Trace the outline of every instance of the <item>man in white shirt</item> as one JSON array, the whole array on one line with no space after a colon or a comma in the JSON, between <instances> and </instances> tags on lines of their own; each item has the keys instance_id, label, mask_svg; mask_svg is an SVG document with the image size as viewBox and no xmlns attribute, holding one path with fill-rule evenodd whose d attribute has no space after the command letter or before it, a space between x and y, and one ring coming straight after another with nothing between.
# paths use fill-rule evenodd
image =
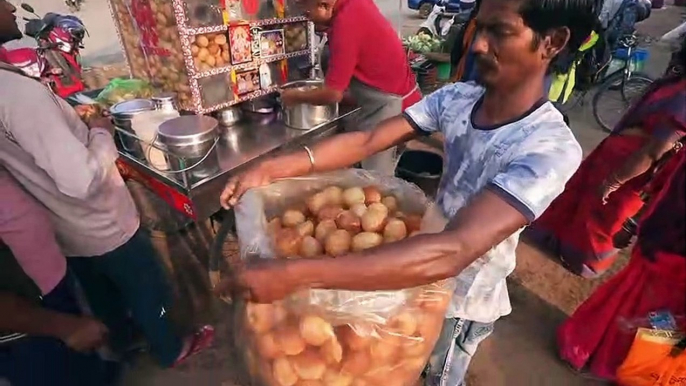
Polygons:
<instances>
[{"instance_id":1,"label":"man in white shirt","mask_svg":"<svg viewBox=\"0 0 686 386\"><path fill-rule=\"evenodd\" d=\"M447 159L434 208L427 215L444 221L438 233L421 235L332 259L271 259L240 270L237 279L220 283L216 292L239 291L253 301L271 302L303 287L367 291L411 288L455 276L457 284L442 334L429 362L427 385L454 386L462 384L471 358L477 346L492 330L494 321L511 311L505 280L516 265L515 250L521 230L541 214L555 197L563 191L565 184L579 166L582 156L581 148L560 114L544 95L544 78L554 60L564 50L576 52L590 32L595 20L595 2L591 0L552 0L544 2L533 0L483 0L476 18L477 34L472 49L476 55L480 84L458 83L447 86L428 96L398 117L387 120L372 131L341 134L304 150L263 162L228 183L221 197L223 206L233 206L247 189L267 184L276 179L335 169L351 165L369 155L421 135L437 132L445 135L444 153Z\"/></svg>"}]
</instances>

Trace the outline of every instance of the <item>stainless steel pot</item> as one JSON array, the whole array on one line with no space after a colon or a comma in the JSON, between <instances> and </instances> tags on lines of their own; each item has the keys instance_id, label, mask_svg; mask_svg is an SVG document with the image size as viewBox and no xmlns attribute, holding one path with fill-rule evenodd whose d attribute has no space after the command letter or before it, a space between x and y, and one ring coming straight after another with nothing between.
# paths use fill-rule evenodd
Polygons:
<instances>
[{"instance_id":1,"label":"stainless steel pot","mask_svg":"<svg viewBox=\"0 0 686 386\"><path fill-rule=\"evenodd\" d=\"M163 93L157 94L151 98L155 105L155 109L167 112L172 112L178 110L177 94L172 92L167 92Z\"/></svg>"},{"instance_id":2,"label":"stainless steel pot","mask_svg":"<svg viewBox=\"0 0 686 386\"><path fill-rule=\"evenodd\" d=\"M220 125L227 127L232 126L239 122L243 118L242 110L236 106L232 106L227 108L220 110L216 113L216 117Z\"/></svg>"},{"instance_id":3,"label":"stainless steel pot","mask_svg":"<svg viewBox=\"0 0 686 386\"><path fill-rule=\"evenodd\" d=\"M143 112L155 110L155 104L152 100L144 99L136 99L117 103L110 108L110 113L113 119L114 126L132 135L136 135L131 125L133 117ZM142 160L145 159L143 151L140 142L136 139L123 133L115 132L115 142L119 150L126 152Z\"/></svg>"},{"instance_id":4,"label":"stainless steel pot","mask_svg":"<svg viewBox=\"0 0 686 386\"><path fill-rule=\"evenodd\" d=\"M205 178L214 174L218 168L218 160L216 154L216 146L218 135L218 121L212 117L197 115L186 115L166 121L160 125L158 133L158 141L165 147L169 154L169 164L172 171L180 171L187 170L190 175L197 178Z\"/></svg>"},{"instance_id":5,"label":"stainless steel pot","mask_svg":"<svg viewBox=\"0 0 686 386\"><path fill-rule=\"evenodd\" d=\"M282 106L284 123L289 127L297 129L308 130L330 121L338 116L338 104L321 105L301 104L290 106ZM319 88L323 86L323 80L300 80L284 84L281 89L301 89L303 90L315 88Z\"/></svg>"},{"instance_id":6,"label":"stainless steel pot","mask_svg":"<svg viewBox=\"0 0 686 386\"><path fill-rule=\"evenodd\" d=\"M243 102L240 105L243 110L247 112L263 114L269 114L274 112L275 108L278 104L273 96L269 96L269 95Z\"/></svg>"}]
</instances>

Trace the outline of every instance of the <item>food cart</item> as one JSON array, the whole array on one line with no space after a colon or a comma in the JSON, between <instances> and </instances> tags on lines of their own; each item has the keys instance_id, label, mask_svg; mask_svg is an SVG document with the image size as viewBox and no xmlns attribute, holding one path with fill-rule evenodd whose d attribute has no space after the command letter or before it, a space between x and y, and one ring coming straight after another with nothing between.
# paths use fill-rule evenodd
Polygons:
<instances>
[{"instance_id":1,"label":"food cart","mask_svg":"<svg viewBox=\"0 0 686 386\"><path fill-rule=\"evenodd\" d=\"M145 217L156 217L151 226L170 235L211 219L219 219L222 224L213 236L210 259L199 259L210 271L210 282L216 281L222 261L222 246L224 239L233 229L232 214L221 210L218 197L229 177L266 157L315 141L339 131L358 109L324 105L324 116L305 120L308 125L297 128L287 125L273 96L287 83L310 76L316 72L317 50L313 24L299 14L295 1L273 0L110 0L109 5L132 78L149 81L158 97L155 101L133 100L121 111L117 105L111 109L117 131L115 137L120 154L118 168L125 179L145 188L144 196L153 201L149 211L143 208L143 224L151 225ZM158 132L146 138L130 126L136 113L155 109L172 111L168 120L158 120Z\"/></svg>"}]
</instances>

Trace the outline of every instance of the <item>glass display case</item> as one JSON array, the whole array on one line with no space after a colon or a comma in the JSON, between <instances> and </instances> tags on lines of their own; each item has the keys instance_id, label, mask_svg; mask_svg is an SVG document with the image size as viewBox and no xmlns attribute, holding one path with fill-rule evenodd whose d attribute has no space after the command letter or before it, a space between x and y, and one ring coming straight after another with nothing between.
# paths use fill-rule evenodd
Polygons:
<instances>
[{"instance_id":1,"label":"glass display case","mask_svg":"<svg viewBox=\"0 0 686 386\"><path fill-rule=\"evenodd\" d=\"M204 114L276 91L277 87L292 77L289 71L293 58L300 63L304 60L312 62L314 27L297 9L295 0L109 0L109 5L132 77L147 80L156 90L177 93L181 109L200 114Z\"/></svg>"}]
</instances>

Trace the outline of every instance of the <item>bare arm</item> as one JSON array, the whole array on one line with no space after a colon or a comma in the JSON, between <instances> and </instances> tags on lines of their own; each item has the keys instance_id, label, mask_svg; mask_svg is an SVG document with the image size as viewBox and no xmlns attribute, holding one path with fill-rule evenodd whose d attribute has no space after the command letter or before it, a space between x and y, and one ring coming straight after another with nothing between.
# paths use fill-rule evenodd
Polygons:
<instances>
[{"instance_id":1,"label":"bare arm","mask_svg":"<svg viewBox=\"0 0 686 386\"><path fill-rule=\"evenodd\" d=\"M308 90L284 90L281 94L281 98L286 105L305 104L323 105L337 103L341 102L343 99L344 93L332 88L324 86L325 87Z\"/></svg>"},{"instance_id":2,"label":"bare arm","mask_svg":"<svg viewBox=\"0 0 686 386\"><path fill-rule=\"evenodd\" d=\"M102 346L106 341L108 330L102 323L93 319L52 311L33 304L22 298L8 292L0 292L0 308L3 312L0 316L0 330L17 332L31 335L52 337L62 341L71 348L77 351L88 351Z\"/></svg>"},{"instance_id":3,"label":"bare arm","mask_svg":"<svg viewBox=\"0 0 686 386\"><path fill-rule=\"evenodd\" d=\"M58 339L62 339L66 337L68 332L65 326L69 324L75 317L65 314L59 313L42 308L20 297L8 292L0 292L0 307L3 311L0 316L0 330L17 332L32 335L53 337Z\"/></svg>"},{"instance_id":4,"label":"bare arm","mask_svg":"<svg viewBox=\"0 0 686 386\"><path fill-rule=\"evenodd\" d=\"M313 172L324 172L350 166L376 153L406 141L417 135L412 126L403 117L399 116L385 121L372 131L365 131L351 132L337 135L320 142L311 149L315 162L314 169L311 164L307 152L302 150L265 161L244 174L230 180L221 195L220 202L224 208L235 205L240 197L250 188L266 185L275 179L301 176Z\"/></svg>"},{"instance_id":5,"label":"bare arm","mask_svg":"<svg viewBox=\"0 0 686 386\"><path fill-rule=\"evenodd\" d=\"M490 249L527 224L527 220L522 213L493 192L486 190L479 194L466 206L459 210L442 233L434 234L425 234L358 253L354 253L338 259L296 260L288 260L285 280L293 281L295 287L307 287L369 291L402 289L432 283L439 280L455 276Z\"/></svg>"},{"instance_id":6,"label":"bare arm","mask_svg":"<svg viewBox=\"0 0 686 386\"><path fill-rule=\"evenodd\" d=\"M679 139L679 135L676 133L666 138L651 137L648 142L638 151L632 154L622 166L614 173L614 177L620 185L648 171L654 163L658 161L669 151L673 148L675 142Z\"/></svg>"}]
</instances>

